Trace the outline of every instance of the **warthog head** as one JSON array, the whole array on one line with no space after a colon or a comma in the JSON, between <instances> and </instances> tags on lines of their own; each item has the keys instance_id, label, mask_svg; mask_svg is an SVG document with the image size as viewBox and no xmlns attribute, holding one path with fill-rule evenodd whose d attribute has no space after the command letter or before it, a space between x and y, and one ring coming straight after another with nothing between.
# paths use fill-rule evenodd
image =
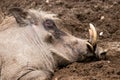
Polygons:
<instances>
[{"instance_id":1,"label":"warthog head","mask_svg":"<svg viewBox=\"0 0 120 80\"><path fill-rule=\"evenodd\" d=\"M99 60L101 59L105 59L106 54L106 50L101 49L103 48L98 47L97 42L97 33L95 28L91 23L90 26L89 32L90 36L90 39L86 40L81 39L71 35L71 34L65 32L60 30L56 25L54 21L56 19L54 14L48 14L44 12L40 12L33 10L27 10L27 11L17 8L13 8L9 10L12 13L20 27L26 27L31 26L35 33L39 38L42 41L50 47L51 48L45 50L48 51L46 50L50 51L52 53L54 58L61 63L62 61L64 64L64 60L66 60L70 62L79 61L83 61L91 59L95 59ZM33 34L35 34L34 33L30 33Z\"/></svg>"},{"instance_id":2,"label":"warthog head","mask_svg":"<svg viewBox=\"0 0 120 80\"><path fill-rule=\"evenodd\" d=\"M51 20L46 20L43 24L46 29L46 30L50 31L49 30L53 33L49 35L51 35L52 36L48 39L46 40L51 41L51 45L52 43L55 47L54 50L55 48L55 52L53 49L53 52L60 54L64 55L62 56L69 59L67 60L71 62L78 61L86 61L97 60L106 59L106 57L107 49L104 49L98 46L97 41L97 32L94 26L92 26L94 25L90 23L89 25L90 25L89 33L90 37L90 39L86 40L78 38L69 34L59 30L56 26L54 22ZM49 28L49 29L46 28L50 27Z\"/></svg>"},{"instance_id":3,"label":"warthog head","mask_svg":"<svg viewBox=\"0 0 120 80\"><path fill-rule=\"evenodd\" d=\"M90 26L89 33L90 39L87 40L81 39L71 35L71 34L64 32L58 29L53 20L49 19L46 19L43 23L43 25L48 32L50 32L49 38L47 38L48 42L50 41L55 47L54 50L55 48L55 52L53 49L53 52L60 54L64 55L62 56L68 59L68 61L70 60L71 62L74 61L72 62L77 61L82 61L97 60L106 59L106 57L107 49L104 49L98 46L97 41L97 32L93 24L90 23L89 26Z\"/></svg>"}]
</instances>

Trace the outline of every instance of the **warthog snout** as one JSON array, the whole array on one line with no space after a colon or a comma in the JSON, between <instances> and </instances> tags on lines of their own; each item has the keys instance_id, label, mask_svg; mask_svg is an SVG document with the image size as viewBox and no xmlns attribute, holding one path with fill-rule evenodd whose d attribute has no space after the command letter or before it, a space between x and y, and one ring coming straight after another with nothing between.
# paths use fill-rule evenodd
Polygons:
<instances>
[{"instance_id":1,"label":"warthog snout","mask_svg":"<svg viewBox=\"0 0 120 80\"><path fill-rule=\"evenodd\" d=\"M91 57L97 59L97 60L106 59L106 57L107 49L104 50L104 49L98 46L97 41L97 32L93 24L90 23L89 26L90 24L89 35L90 33L90 38L87 42L88 52L91 52L87 54L89 55L86 56ZM92 53L94 54L91 54Z\"/></svg>"}]
</instances>

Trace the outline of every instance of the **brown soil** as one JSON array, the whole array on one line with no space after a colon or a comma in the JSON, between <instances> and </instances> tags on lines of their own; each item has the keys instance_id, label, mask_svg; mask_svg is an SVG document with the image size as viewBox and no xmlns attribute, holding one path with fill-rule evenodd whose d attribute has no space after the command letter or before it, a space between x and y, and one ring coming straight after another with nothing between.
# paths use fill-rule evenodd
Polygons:
<instances>
[{"instance_id":1,"label":"brown soil","mask_svg":"<svg viewBox=\"0 0 120 80\"><path fill-rule=\"evenodd\" d=\"M0 21L1 23L5 16L9 14L8 10L12 7L19 7L28 9L29 8L33 8L37 9L40 8L45 11L50 11L50 12L58 14L58 17L62 20L60 24L58 23L61 29L67 31L73 35L74 35L77 37L84 38L88 38L88 33L89 23L93 23L95 25L98 32L98 34L102 32L103 32L103 35L99 36L98 44L105 48L109 48L107 60L97 61L90 62L84 63L78 63L76 62L61 69L57 70L56 71L54 76L52 80L120 80L120 24L120 0L49 0L49 3L46 3L45 0L0 0Z\"/></svg>"}]
</instances>

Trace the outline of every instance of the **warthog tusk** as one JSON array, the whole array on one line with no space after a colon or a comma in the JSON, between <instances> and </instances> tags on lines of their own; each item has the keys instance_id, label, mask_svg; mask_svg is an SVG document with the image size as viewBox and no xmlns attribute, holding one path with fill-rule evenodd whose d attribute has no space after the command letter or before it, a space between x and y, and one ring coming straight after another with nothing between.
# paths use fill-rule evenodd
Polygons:
<instances>
[{"instance_id":1,"label":"warthog tusk","mask_svg":"<svg viewBox=\"0 0 120 80\"><path fill-rule=\"evenodd\" d=\"M97 32L93 24L90 23L89 25L90 25L89 33L90 35L90 41L94 47L95 43L96 45L97 39Z\"/></svg>"},{"instance_id":2,"label":"warthog tusk","mask_svg":"<svg viewBox=\"0 0 120 80\"><path fill-rule=\"evenodd\" d=\"M93 52L94 50L94 49L92 45L93 44L91 44L88 42L85 43L90 47Z\"/></svg>"}]
</instances>

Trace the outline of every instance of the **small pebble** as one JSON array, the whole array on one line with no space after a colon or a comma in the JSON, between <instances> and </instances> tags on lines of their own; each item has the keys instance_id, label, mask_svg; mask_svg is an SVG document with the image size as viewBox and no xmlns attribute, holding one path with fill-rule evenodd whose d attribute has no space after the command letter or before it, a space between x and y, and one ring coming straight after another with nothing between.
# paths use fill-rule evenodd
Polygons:
<instances>
[{"instance_id":1,"label":"small pebble","mask_svg":"<svg viewBox=\"0 0 120 80\"><path fill-rule=\"evenodd\" d=\"M46 3L49 3L49 0L46 0Z\"/></svg>"},{"instance_id":2,"label":"small pebble","mask_svg":"<svg viewBox=\"0 0 120 80\"><path fill-rule=\"evenodd\" d=\"M106 61L109 63L110 63L110 61Z\"/></svg>"},{"instance_id":3,"label":"small pebble","mask_svg":"<svg viewBox=\"0 0 120 80\"><path fill-rule=\"evenodd\" d=\"M103 32L100 32L99 35L102 36L103 34Z\"/></svg>"},{"instance_id":4,"label":"small pebble","mask_svg":"<svg viewBox=\"0 0 120 80\"><path fill-rule=\"evenodd\" d=\"M102 15L100 19L102 20L105 19L104 15L103 17Z\"/></svg>"}]
</instances>

